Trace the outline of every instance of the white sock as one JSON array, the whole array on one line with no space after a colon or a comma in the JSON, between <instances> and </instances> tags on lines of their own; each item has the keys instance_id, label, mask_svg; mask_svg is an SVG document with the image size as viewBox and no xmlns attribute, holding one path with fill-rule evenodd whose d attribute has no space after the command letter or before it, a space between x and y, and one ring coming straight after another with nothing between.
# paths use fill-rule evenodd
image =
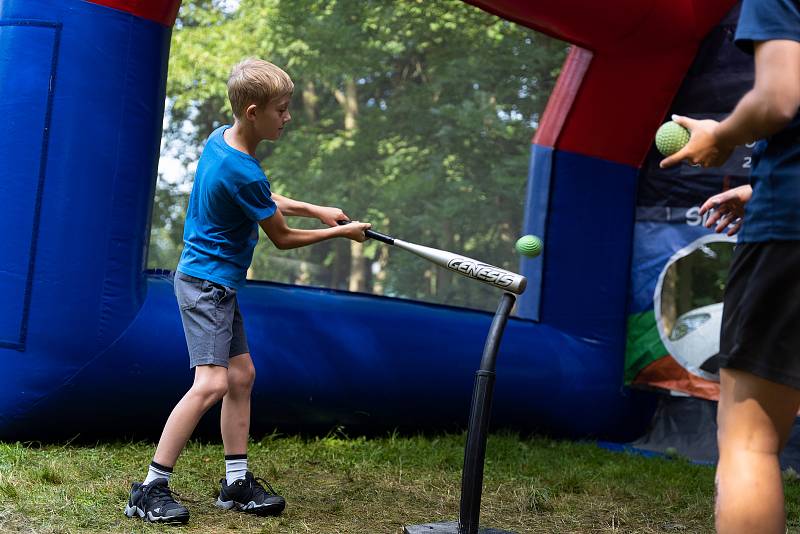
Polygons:
<instances>
[{"instance_id":1,"label":"white sock","mask_svg":"<svg viewBox=\"0 0 800 534\"><path fill-rule=\"evenodd\" d=\"M225 455L226 473L226 483L229 485L237 480L244 479L248 469L247 462L247 454L240 454L236 455Z\"/></svg>"},{"instance_id":2,"label":"white sock","mask_svg":"<svg viewBox=\"0 0 800 534\"><path fill-rule=\"evenodd\" d=\"M157 478L165 478L169 484L169 482L174 468L164 466L153 461L152 461L149 467L147 476L144 481L143 484L147 485Z\"/></svg>"}]
</instances>

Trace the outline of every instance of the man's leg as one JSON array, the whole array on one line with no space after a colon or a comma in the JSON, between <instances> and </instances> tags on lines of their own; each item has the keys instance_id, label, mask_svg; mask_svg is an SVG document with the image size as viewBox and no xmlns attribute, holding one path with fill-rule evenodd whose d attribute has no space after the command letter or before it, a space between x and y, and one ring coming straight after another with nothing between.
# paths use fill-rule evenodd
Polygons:
<instances>
[{"instance_id":1,"label":"man's leg","mask_svg":"<svg viewBox=\"0 0 800 534\"><path fill-rule=\"evenodd\" d=\"M225 396L228 390L228 371L225 367L212 365L198 365L195 369L195 376L193 385L173 409L165 425L154 457L154 461L164 466L173 467L199 421L208 409Z\"/></svg>"},{"instance_id":2,"label":"man's leg","mask_svg":"<svg viewBox=\"0 0 800 534\"><path fill-rule=\"evenodd\" d=\"M715 511L717 532L721 534L735 534L742 533L783 534L785 530L785 515L783 487L778 455L787 441L800 404L800 391L761 378L746 372L733 369L721 369L720 374L720 399L717 414L719 458L716 476L716 502Z\"/></svg>"}]
</instances>

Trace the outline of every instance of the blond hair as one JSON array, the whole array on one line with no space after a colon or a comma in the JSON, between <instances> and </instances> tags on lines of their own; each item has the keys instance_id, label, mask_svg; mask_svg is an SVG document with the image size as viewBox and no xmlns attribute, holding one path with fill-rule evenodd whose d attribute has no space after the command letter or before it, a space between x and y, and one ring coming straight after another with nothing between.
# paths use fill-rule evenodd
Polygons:
<instances>
[{"instance_id":1,"label":"blond hair","mask_svg":"<svg viewBox=\"0 0 800 534\"><path fill-rule=\"evenodd\" d=\"M280 68L270 62L255 58L247 58L233 67L227 83L228 95L234 116L240 119L247 108L253 104L261 106L276 98L282 97L293 93L294 84L288 74Z\"/></svg>"}]
</instances>

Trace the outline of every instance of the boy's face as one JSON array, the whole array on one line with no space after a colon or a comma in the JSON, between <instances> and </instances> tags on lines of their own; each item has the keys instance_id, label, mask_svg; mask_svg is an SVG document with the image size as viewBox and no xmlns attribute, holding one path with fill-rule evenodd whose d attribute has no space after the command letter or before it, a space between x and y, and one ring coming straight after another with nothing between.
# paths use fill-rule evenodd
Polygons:
<instances>
[{"instance_id":1,"label":"boy's face","mask_svg":"<svg viewBox=\"0 0 800 534\"><path fill-rule=\"evenodd\" d=\"M252 106L248 109L248 115L252 109L253 123L259 138L275 141L281 137L285 124L291 120L291 116L288 110L292 95L291 94L272 100L260 108Z\"/></svg>"}]
</instances>

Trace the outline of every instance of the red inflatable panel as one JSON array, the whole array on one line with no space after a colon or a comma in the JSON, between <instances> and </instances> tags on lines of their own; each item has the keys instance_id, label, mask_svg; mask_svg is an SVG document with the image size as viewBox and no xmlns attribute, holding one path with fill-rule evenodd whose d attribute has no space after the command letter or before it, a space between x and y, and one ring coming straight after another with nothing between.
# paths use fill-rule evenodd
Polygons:
<instances>
[{"instance_id":1,"label":"red inflatable panel","mask_svg":"<svg viewBox=\"0 0 800 534\"><path fill-rule=\"evenodd\" d=\"M105 6L127 12L142 18L149 19L165 26L171 27L174 23L182 0L85 0L91 3Z\"/></svg>"},{"instance_id":2,"label":"red inflatable panel","mask_svg":"<svg viewBox=\"0 0 800 534\"><path fill-rule=\"evenodd\" d=\"M656 130L662 121L705 35L734 4L736 0L606 0L599 2L580 0L539 0L526 2L511 0L467 0L484 10L581 47L583 51L573 50L567 60L556 88L550 99L534 142L555 148L619 163L640 166L650 147Z\"/></svg>"},{"instance_id":3,"label":"red inflatable panel","mask_svg":"<svg viewBox=\"0 0 800 534\"><path fill-rule=\"evenodd\" d=\"M533 143L549 147L554 147L567 119L568 114L572 108L579 89L583 83L584 77L592 60L593 54L588 50L575 46L570 52L563 66L562 71L557 81L552 94L548 101L539 126L533 140Z\"/></svg>"}]
</instances>

